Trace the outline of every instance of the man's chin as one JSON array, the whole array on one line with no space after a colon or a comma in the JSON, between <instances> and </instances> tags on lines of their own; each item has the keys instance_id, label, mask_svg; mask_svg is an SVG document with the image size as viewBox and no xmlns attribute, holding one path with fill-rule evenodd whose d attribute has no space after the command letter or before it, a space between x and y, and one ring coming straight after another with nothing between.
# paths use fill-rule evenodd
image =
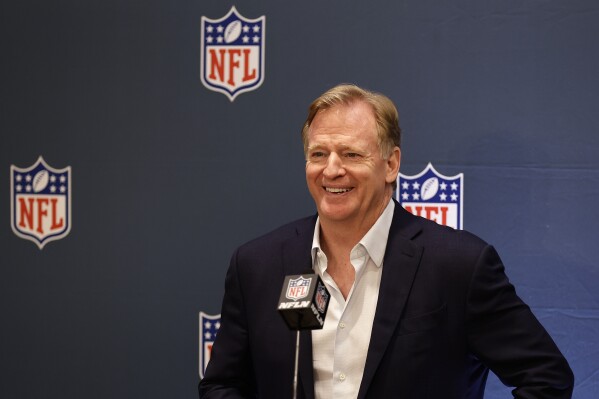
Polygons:
<instances>
[{"instance_id":1,"label":"man's chin","mask_svg":"<svg viewBox=\"0 0 599 399\"><path fill-rule=\"evenodd\" d=\"M325 219L334 222L341 222L349 219L353 213L351 207L338 205L327 205L321 207L318 212L321 219Z\"/></svg>"}]
</instances>

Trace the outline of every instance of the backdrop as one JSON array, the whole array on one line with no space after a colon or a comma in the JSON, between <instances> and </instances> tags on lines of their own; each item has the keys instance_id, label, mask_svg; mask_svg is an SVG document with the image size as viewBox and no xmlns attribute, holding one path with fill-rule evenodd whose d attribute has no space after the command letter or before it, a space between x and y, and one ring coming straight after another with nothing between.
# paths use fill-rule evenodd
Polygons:
<instances>
[{"instance_id":1,"label":"backdrop","mask_svg":"<svg viewBox=\"0 0 599 399\"><path fill-rule=\"evenodd\" d=\"M344 1L100 0L1 0L0 7L0 397L5 398L197 398L199 343L198 313L219 314L229 257L236 246L277 226L315 211L305 185L300 129L311 100L336 83L351 82L389 95L398 105L404 135L401 173L413 177L430 164L447 177L463 173L463 226L497 247L517 290L554 337L576 373L575 398L594 399L599 391L599 215L599 130L599 3L594 0L434 0ZM506 398L510 391L493 378L489 383L487 398Z\"/></svg>"}]
</instances>

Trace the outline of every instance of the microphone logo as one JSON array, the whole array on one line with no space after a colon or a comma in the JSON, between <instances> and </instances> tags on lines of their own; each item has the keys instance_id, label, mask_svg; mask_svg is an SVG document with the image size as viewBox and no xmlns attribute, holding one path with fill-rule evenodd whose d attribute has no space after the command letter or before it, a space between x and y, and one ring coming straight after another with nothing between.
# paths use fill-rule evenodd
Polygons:
<instances>
[{"instance_id":1,"label":"microphone logo","mask_svg":"<svg viewBox=\"0 0 599 399\"><path fill-rule=\"evenodd\" d=\"M286 298L295 301L307 297L309 293L309 289L311 284L312 278L303 278L303 275L295 279L290 279L288 285L286 293Z\"/></svg>"},{"instance_id":2,"label":"microphone logo","mask_svg":"<svg viewBox=\"0 0 599 399\"><path fill-rule=\"evenodd\" d=\"M326 313L326 311L329 299L329 294L324 286L320 281L317 287L315 299L316 306L319 312L322 313Z\"/></svg>"}]
</instances>

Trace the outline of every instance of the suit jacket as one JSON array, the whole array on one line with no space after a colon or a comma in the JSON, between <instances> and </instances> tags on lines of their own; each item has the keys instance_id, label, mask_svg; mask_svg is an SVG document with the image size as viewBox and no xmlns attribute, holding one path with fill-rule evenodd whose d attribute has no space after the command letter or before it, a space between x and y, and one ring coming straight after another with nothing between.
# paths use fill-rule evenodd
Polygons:
<instances>
[{"instance_id":1,"label":"suit jacket","mask_svg":"<svg viewBox=\"0 0 599 399\"><path fill-rule=\"evenodd\" d=\"M488 370L492 369L506 385L514 386L513 395L518 398L570 398L573 387L573 375L566 361L550 337L509 283L499 256L493 248L472 234L451 229L412 215L396 204L385 255L378 301L365 367L358 398L482 399ZM284 276L304 273L312 268L311 249L316 216L291 223L240 247L234 252L226 278L220 329L212 350L212 356L199 387L200 398L291 398L296 334L288 329L276 310ZM311 331L302 331L300 341L298 398L314 399L312 360Z\"/></svg>"}]
</instances>

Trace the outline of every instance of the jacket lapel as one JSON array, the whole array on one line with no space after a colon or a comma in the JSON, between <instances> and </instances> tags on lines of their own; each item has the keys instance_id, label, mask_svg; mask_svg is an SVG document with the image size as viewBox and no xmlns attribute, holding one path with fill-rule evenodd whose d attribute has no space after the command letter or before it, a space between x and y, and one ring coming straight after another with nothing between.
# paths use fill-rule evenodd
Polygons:
<instances>
[{"instance_id":1,"label":"jacket lapel","mask_svg":"<svg viewBox=\"0 0 599 399\"><path fill-rule=\"evenodd\" d=\"M364 398L381 360L395 331L409 295L422 254L422 248L410 240L421 231L416 218L405 210L396 201L393 219L389 234L383 266L379 295L363 377L359 391L358 398Z\"/></svg>"},{"instance_id":2,"label":"jacket lapel","mask_svg":"<svg viewBox=\"0 0 599 399\"><path fill-rule=\"evenodd\" d=\"M297 236L291 238L285 242L283 249L283 269L285 275L292 275L312 272L312 266L311 249L316 216L301 222L296 228ZM300 349L299 358L298 389L299 393L303 390L306 399L314 399L314 386L312 349L311 330L306 330L300 332Z\"/></svg>"}]
</instances>

